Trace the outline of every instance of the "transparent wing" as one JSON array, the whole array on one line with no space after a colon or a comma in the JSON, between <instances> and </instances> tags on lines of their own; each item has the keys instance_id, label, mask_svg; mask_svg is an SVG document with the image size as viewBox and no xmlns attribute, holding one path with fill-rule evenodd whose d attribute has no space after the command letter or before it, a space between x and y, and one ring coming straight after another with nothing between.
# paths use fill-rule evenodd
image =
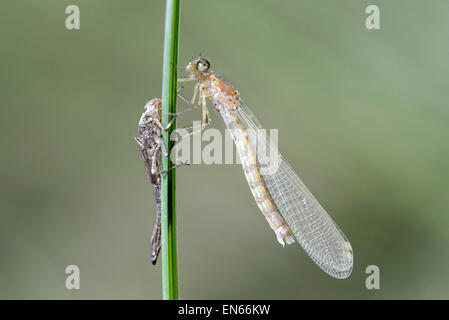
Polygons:
<instances>
[{"instance_id":1,"label":"transparent wing","mask_svg":"<svg viewBox=\"0 0 449 320\"><path fill-rule=\"evenodd\" d=\"M276 155L279 166L277 170L265 174L261 172L268 190L276 206L297 240L305 251L320 268L333 277L341 279L347 278L351 274L353 263L353 254L351 245L343 233L310 192L287 162L277 150L277 146L270 142L259 122L249 108L242 102L236 113L246 127L257 134L250 136L252 145L255 146L254 136L257 138L257 156L259 163L266 158L266 151Z\"/></svg>"}]
</instances>

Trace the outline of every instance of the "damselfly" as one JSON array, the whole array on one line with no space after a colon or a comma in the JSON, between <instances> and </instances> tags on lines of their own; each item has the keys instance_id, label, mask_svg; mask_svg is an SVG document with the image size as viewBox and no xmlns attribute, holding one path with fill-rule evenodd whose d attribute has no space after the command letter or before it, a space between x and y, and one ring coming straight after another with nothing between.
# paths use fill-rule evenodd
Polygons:
<instances>
[{"instance_id":1,"label":"damselfly","mask_svg":"<svg viewBox=\"0 0 449 320\"><path fill-rule=\"evenodd\" d=\"M279 243L283 245L293 243L295 238L306 252L319 267L333 277L343 279L348 277L352 271L353 261L353 254L351 245L343 233L310 192L284 158L277 152L277 148L270 141L261 129L261 125L254 115L242 100L239 93L233 86L211 71L209 61L200 57L190 61L185 70L190 73L190 77L179 79L180 82L191 81L197 81L191 103L195 103L197 94L202 107L202 129L208 124L210 119L206 103L206 98L210 100L221 115L234 140L249 187L258 205L274 232ZM275 172L265 173L261 172L260 164L266 150L275 151L278 167ZM248 133L249 128L256 133L256 139L250 140ZM255 149L260 143L264 147Z\"/></svg>"}]
</instances>

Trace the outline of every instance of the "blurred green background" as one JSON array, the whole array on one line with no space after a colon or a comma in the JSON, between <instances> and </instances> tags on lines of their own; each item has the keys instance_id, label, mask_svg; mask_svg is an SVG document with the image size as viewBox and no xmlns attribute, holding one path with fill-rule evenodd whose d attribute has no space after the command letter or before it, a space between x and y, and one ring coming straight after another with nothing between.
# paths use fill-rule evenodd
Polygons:
<instances>
[{"instance_id":1,"label":"blurred green background","mask_svg":"<svg viewBox=\"0 0 449 320\"><path fill-rule=\"evenodd\" d=\"M256 206L239 165L192 165L177 172L180 298L196 299L307 299L312 298L335 299L449 298L449 63L449 2L441 0L355 1L351 0L291 1L194 1L183 1L181 8L180 65L201 52L212 61L213 69L233 83L266 128L279 128L279 148L351 241L355 255L353 275L347 280L335 280L319 270L298 245L282 249ZM147 180L139 151L133 138L145 101L161 94L164 1L114 1L8 0L0 2L1 57L0 176L0 299L161 299L161 268L150 264L149 239L155 215L152 187ZM65 30L65 7L76 3L81 9L81 30ZM381 30L365 29L365 7L371 3L381 7ZM65 289L65 268L72 263L81 268L81 291ZM380 290L365 289L365 267L374 264L381 268ZM178 126L188 125L201 114L197 110L178 122ZM224 129L219 117L212 106L213 127Z\"/></svg>"}]
</instances>

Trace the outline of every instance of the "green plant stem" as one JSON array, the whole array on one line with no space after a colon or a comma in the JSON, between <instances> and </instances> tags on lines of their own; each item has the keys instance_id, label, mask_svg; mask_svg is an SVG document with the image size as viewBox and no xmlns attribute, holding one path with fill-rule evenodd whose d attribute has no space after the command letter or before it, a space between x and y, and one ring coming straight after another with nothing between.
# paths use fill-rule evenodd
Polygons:
<instances>
[{"instance_id":1,"label":"green plant stem","mask_svg":"<svg viewBox=\"0 0 449 320\"><path fill-rule=\"evenodd\" d=\"M161 215L162 239L161 243L162 249L162 275L163 299L168 300L176 300L178 296L177 252L176 225L176 215L175 170L171 170L162 175L161 188ZM176 113L177 85L178 36L180 0L166 0L166 7L164 44L163 63L162 90L162 125L167 126L172 116L168 113ZM175 122L169 130L163 133L164 143L170 151L173 143L169 139L171 133L175 128ZM173 166L174 159L171 159L162 155L162 169L164 171Z\"/></svg>"}]
</instances>

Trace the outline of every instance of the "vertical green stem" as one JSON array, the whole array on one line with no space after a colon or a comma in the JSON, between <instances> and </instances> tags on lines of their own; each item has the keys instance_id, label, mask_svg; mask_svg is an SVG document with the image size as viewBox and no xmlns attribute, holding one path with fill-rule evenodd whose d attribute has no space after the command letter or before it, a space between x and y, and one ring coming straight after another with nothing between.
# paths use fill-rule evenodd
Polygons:
<instances>
[{"instance_id":1,"label":"vertical green stem","mask_svg":"<svg viewBox=\"0 0 449 320\"><path fill-rule=\"evenodd\" d=\"M174 300L178 298L177 250L176 227L176 215L175 170L171 170L162 175L161 194L162 257L162 275L163 299L168 300ZM166 5L163 68L162 91L162 125L167 126L172 116L168 113L176 113L177 85L178 36L180 0L167 0ZM164 143L170 151L173 143L169 139L171 132L176 128L174 123L169 130L163 133ZM162 155L162 169L164 171L173 166L171 159Z\"/></svg>"}]
</instances>

